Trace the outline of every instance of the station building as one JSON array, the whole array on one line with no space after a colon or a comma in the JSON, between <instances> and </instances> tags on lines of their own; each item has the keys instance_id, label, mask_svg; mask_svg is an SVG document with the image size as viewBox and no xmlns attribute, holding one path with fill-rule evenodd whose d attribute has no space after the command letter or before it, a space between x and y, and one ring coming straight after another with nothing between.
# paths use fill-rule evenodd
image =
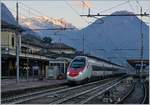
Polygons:
<instances>
[{"instance_id":1,"label":"station building","mask_svg":"<svg viewBox=\"0 0 150 105\"><path fill-rule=\"evenodd\" d=\"M61 43L55 43L47 44L43 43L39 40L34 37L32 38L27 36L29 36L33 36L29 34L26 35L22 34L24 30L22 27L17 25L15 20L12 14L11 13L3 3L1 6L2 8L1 15L2 13L1 20L1 68L2 78L16 78L16 29L18 30L21 37L20 38L20 49L19 61L20 59L19 66L20 66L19 70L20 74L20 78L37 78L42 77L46 78L53 77L57 78L58 75L66 72L67 66L71 59L69 57L63 57L63 55L65 55L74 54L76 50L73 48L65 44Z\"/></svg>"},{"instance_id":2,"label":"station building","mask_svg":"<svg viewBox=\"0 0 150 105\"><path fill-rule=\"evenodd\" d=\"M35 77L33 78L42 77L48 78L52 76L53 76L56 78L58 74L67 72L66 71L66 69L68 64L71 59L68 57L63 57L63 55L69 54L73 54L75 53L75 49L69 46L62 43L53 43L48 45L40 42L28 41L27 41L25 37L22 37L21 39L21 43L20 62L20 77L22 78L26 78ZM3 30L1 34L1 48L2 54L1 52L2 58L2 77L15 77L16 75L16 35L14 31L13 33L14 30L9 31L9 33L6 29L5 31Z\"/></svg>"},{"instance_id":3,"label":"station building","mask_svg":"<svg viewBox=\"0 0 150 105\"><path fill-rule=\"evenodd\" d=\"M51 46L51 43L50 46L39 43L31 42L24 41L22 37L21 47L20 58L20 77L27 77L27 72L28 74L28 76L36 77L37 76L44 76L48 77L49 74L48 73L49 66L57 66L61 68L60 66L63 65L65 65L61 67L65 67L66 70L67 65L71 59L68 57L63 57L63 55L69 54L73 54L75 53L75 49L64 44L59 43L60 46L61 44L61 48L60 49L57 42L56 46L54 42ZM16 60L16 41L15 34L12 35L12 32L5 32L1 34L1 38L3 41L1 42L2 58L2 76L16 76L16 64L15 66ZM62 70L58 72L66 73L65 72L67 71L63 70ZM9 36L9 38L5 37L8 36ZM67 63L66 64L66 65L63 64ZM52 49L51 47L52 45ZM54 47L55 45L55 49ZM34 74L33 72L34 70ZM11 39L13 40L10 40Z\"/></svg>"}]
</instances>

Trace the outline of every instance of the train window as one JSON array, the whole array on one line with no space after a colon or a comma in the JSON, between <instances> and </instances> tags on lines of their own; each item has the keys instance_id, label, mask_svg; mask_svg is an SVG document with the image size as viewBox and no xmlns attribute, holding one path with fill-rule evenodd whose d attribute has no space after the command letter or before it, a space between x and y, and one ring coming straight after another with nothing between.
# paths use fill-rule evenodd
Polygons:
<instances>
[{"instance_id":1,"label":"train window","mask_svg":"<svg viewBox=\"0 0 150 105\"><path fill-rule=\"evenodd\" d=\"M80 68L85 67L85 62L86 62L84 58L80 58L76 59L72 62L70 67L73 68Z\"/></svg>"},{"instance_id":2,"label":"train window","mask_svg":"<svg viewBox=\"0 0 150 105\"><path fill-rule=\"evenodd\" d=\"M102 70L102 68L98 66L94 66L93 64L92 69L94 71L98 71Z\"/></svg>"}]
</instances>

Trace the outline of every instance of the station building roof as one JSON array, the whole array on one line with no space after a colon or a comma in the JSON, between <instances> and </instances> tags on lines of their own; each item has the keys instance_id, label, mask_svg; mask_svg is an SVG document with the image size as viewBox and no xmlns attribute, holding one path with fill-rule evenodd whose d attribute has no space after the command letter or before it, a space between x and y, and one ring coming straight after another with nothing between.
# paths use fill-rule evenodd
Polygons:
<instances>
[{"instance_id":1,"label":"station building roof","mask_svg":"<svg viewBox=\"0 0 150 105\"><path fill-rule=\"evenodd\" d=\"M128 59L127 62L133 67L137 69L139 69L141 65L141 60L139 59ZM149 60L147 59L145 59L144 58L143 63L144 68L148 66L149 64Z\"/></svg>"},{"instance_id":2,"label":"station building roof","mask_svg":"<svg viewBox=\"0 0 150 105\"><path fill-rule=\"evenodd\" d=\"M69 49L76 50L74 48L63 43L50 43L52 44L47 44L46 47L52 49Z\"/></svg>"}]
</instances>

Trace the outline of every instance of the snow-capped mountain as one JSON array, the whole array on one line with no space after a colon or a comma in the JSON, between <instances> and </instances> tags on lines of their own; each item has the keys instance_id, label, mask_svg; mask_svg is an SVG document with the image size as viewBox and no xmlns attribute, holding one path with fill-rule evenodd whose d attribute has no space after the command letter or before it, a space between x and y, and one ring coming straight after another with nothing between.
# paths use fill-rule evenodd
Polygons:
<instances>
[{"instance_id":1,"label":"snow-capped mountain","mask_svg":"<svg viewBox=\"0 0 150 105\"><path fill-rule=\"evenodd\" d=\"M58 28L71 28L78 29L70 23L69 23L63 19L58 19L50 18L46 16L36 16L38 17L27 18L23 17L20 19L21 25L22 25L31 29L44 29L42 30L32 30L37 33L42 37L52 35L57 31L59 30L54 30L53 29ZM53 30L44 30L45 29L51 29Z\"/></svg>"}]
</instances>

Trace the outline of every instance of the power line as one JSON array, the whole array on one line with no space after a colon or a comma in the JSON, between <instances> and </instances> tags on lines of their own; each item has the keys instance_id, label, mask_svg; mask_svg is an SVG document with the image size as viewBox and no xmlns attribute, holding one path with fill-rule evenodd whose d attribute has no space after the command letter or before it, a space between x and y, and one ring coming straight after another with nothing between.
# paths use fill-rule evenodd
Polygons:
<instances>
[{"instance_id":1,"label":"power line","mask_svg":"<svg viewBox=\"0 0 150 105\"><path fill-rule=\"evenodd\" d=\"M105 16L148 16L150 15L145 13L143 14L110 14L112 15L108 14L102 14L96 13L98 14L94 14L82 15L79 16L93 17L97 17L96 16L98 17Z\"/></svg>"},{"instance_id":2,"label":"power line","mask_svg":"<svg viewBox=\"0 0 150 105\"><path fill-rule=\"evenodd\" d=\"M142 8L138 0L135 0L137 4L138 4L140 8Z\"/></svg>"},{"instance_id":3,"label":"power line","mask_svg":"<svg viewBox=\"0 0 150 105\"><path fill-rule=\"evenodd\" d=\"M28 17L24 14L19 12L19 14L21 14L21 16L19 15L18 17L20 18L22 17L20 16ZM8 7L8 9L14 12L16 12L16 10ZM15 15L14 13L13 15Z\"/></svg>"},{"instance_id":4,"label":"power line","mask_svg":"<svg viewBox=\"0 0 150 105\"><path fill-rule=\"evenodd\" d=\"M42 14L39 15L32 11L31 10L29 7L28 10L24 7L23 6L19 8L23 9L22 10L29 14L29 12L30 10L30 14L34 15L35 16L40 16Z\"/></svg>"},{"instance_id":5,"label":"power line","mask_svg":"<svg viewBox=\"0 0 150 105\"><path fill-rule=\"evenodd\" d=\"M130 0L128 0L129 7L134 11L135 11L135 10L130 2Z\"/></svg>"},{"instance_id":6,"label":"power line","mask_svg":"<svg viewBox=\"0 0 150 105\"><path fill-rule=\"evenodd\" d=\"M136 48L132 49L113 49L116 51L124 50L125 51L138 51L142 49L135 49ZM149 51L149 49L143 49L144 50Z\"/></svg>"},{"instance_id":7,"label":"power line","mask_svg":"<svg viewBox=\"0 0 150 105\"><path fill-rule=\"evenodd\" d=\"M146 12L143 15L142 12L140 14L111 14L111 15L108 14L99 14L98 12L97 14L90 14L89 12L88 15L80 15L80 16L86 16L86 17L101 17L101 16L141 16L141 19L142 19L143 16L149 16L149 14L146 14ZM142 37L142 50L141 50L141 59L143 58L143 37ZM143 24L141 23L141 24ZM142 21L142 20L141 20ZM143 35L142 35L143 36Z\"/></svg>"},{"instance_id":8,"label":"power line","mask_svg":"<svg viewBox=\"0 0 150 105\"><path fill-rule=\"evenodd\" d=\"M75 10L76 13L77 13L77 15L79 15L80 16L80 14L75 9L73 9L73 7L67 3L72 9ZM93 32L99 33L99 32L97 32L97 30L94 29L93 27L94 31ZM97 34L99 36L99 34ZM113 41L111 41L113 43ZM85 21L87 22L86 20ZM82 18L82 17L81 17ZM101 34L100 34L101 35Z\"/></svg>"},{"instance_id":9,"label":"power line","mask_svg":"<svg viewBox=\"0 0 150 105\"><path fill-rule=\"evenodd\" d=\"M106 9L102 11L99 12L105 12L113 9L120 6L124 5L130 1L128 0L124 2L116 5L107 9Z\"/></svg>"},{"instance_id":10,"label":"power line","mask_svg":"<svg viewBox=\"0 0 150 105\"><path fill-rule=\"evenodd\" d=\"M80 14L67 1L66 3L69 7L73 9L73 11L78 15L80 16ZM98 33L96 29L93 28L94 29L93 32L95 33L96 32L98 36L100 35L98 34L99 32ZM86 23L87 22L88 23L87 20L84 19ZM111 41L113 45L114 44L113 41ZM121 60L121 58L120 57L118 57ZM81 17L83 19L82 17ZM100 34L101 35L101 34Z\"/></svg>"},{"instance_id":11,"label":"power line","mask_svg":"<svg viewBox=\"0 0 150 105\"><path fill-rule=\"evenodd\" d=\"M46 16L46 15L39 11L25 4L21 2L19 2L19 3L32 10L33 11L34 11L39 14L42 15ZM48 16L47 15L47 17L48 17Z\"/></svg>"}]
</instances>

